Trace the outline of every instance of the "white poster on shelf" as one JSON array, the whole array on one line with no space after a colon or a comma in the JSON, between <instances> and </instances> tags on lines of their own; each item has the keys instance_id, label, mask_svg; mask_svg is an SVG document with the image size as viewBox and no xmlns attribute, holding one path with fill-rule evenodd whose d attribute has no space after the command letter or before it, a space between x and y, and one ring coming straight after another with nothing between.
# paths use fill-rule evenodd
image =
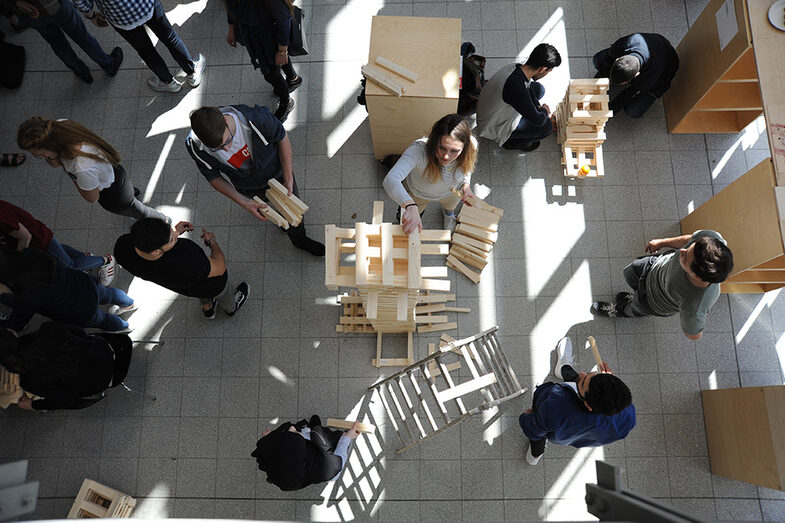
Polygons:
<instances>
[{"instance_id":1,"label":"white poster on shelf","mask_svg":"<svg viewBox=\"0 0 785 523\"><path fill-rule=\"evenodd\" d=\"M715 14L716 19L720 48L722 52L738 32L738 25L735 10L734 0L726 0L720 7Z\"/></svg>"}]
</instances>

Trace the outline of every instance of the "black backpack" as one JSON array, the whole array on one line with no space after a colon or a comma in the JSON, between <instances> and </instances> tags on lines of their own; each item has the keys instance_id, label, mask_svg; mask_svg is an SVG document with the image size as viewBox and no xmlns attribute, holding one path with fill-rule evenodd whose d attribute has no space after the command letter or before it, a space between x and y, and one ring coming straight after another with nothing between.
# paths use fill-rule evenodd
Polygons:
<instances>
[{"instance_id":1,"label":"black backpack","mask_svg":"<svg viewBox=\"0 0 785 523\"><path fill-rule=\"evenodd\" d=\"M482 88L486 82L484 75L484 70L486 62L486 58L480 55L474 54L475 49L474 45L469 42L464 42L461 47L462 63L462 76L459 94L458 109L458 114L466 116L475 113L478 99Z\"/></svg>"}]
</instances>

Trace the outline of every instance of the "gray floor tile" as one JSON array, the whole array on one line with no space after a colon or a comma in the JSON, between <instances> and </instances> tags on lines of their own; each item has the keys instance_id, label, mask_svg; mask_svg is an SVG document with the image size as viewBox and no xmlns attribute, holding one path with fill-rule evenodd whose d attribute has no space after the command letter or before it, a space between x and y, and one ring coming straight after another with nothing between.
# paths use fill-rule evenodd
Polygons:
<instances>
[{"instance_id":1,"label":"gray floor tile","mask_svg":"<svg viewBox=\"0 0 785 523\"><path fill-rule=\"evenodd\" d=\"M185 497L189 496L198 497L211 498L215 495L216 477L216 459L186 459L182 458L178 459L177 472L177 480L176 495L179 497Z\"/></svg>"},{"instance_id":2,"label":"gray floor tile","mask_svg":"<svg viewBox=\"0 0 785 523\"><path fill-rule=\"evenodd\" d=\"M193 417L181 418L179 437L178 457L183 458L213 458L217 456L218 434L218 418Z\"/></svg>"},{"instance_id":3,"label":"gray floor tile","mask_svg":"<svg viewBox=\"0 0 785 523\"><path fill-rule=\"evenodd\" d=\"M754 499L715 499L715 505L718 519L735 520L762 520L761 507L758 501Z\"/></svg>"},{"instance_id":4,"label":"gray floor tile","mask_svg":"<svg viewBox=\"0 0 785 523\"><path fill-rule=\"evenodd\" d=\"M626 461L627 465L626 472L629 489L642 494L653 497L666 497L671 495L669 477L668 462L667 458L661 457L628 457Z\"/></svg>"}]
</instances>

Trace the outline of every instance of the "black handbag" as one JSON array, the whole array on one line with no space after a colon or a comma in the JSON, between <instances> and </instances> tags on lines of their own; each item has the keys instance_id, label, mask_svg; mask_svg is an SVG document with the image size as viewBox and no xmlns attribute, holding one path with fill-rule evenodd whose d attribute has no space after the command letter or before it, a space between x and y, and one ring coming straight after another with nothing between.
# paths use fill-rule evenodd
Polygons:
<instances>
[{"instance_id":1,"label":"black handbag","mask_svg":"<svg viewBox=\"0 0 785 523\"><path fill-rule=\"evenodd\" d=\"M290 32L290 37L288 49L288 56L301 56L309 54L303 22L305 15L301 8L293 5L293 13Z\"/></svg>"}]
</instances>

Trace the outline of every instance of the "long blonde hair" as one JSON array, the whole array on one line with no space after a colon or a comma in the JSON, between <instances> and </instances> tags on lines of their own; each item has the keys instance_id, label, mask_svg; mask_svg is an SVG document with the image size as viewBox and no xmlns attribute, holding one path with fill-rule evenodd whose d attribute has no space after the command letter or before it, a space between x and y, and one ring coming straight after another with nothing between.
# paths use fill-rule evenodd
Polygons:
<instances>
[{"instance_id":1,"label":"long blonde hair","mask_svg":"<svg viewBox=\"0 0 785 523\"><path fill-rule=\"evenodd\" d=\"M427 164L424 175L431 184L439 181L441 174L441 166L439 162L438 147L443 136L449 136L463 144L463 149L456 159L457 167L465 173L473 172L477 158L477 150L472 139L472 133L471 128L466 120L458 114L450 114L443 117L433 125L427 141L426 148Z\"/></svg>"},{"instance_id":2,"label":"long blonde hair","mask_svg":"<svg viewBox=\"0 0 785 523\"><path fill-rule=\"evenodd\" d=\"M26 150L33 148L45 149L55 152L59 158L72 159L76 156L82 156L116 165L120 163L121 157L115 148L93 132L75 121L67 120L60 121L52 120L41 117L31 117L19 125L17 142L19 147ZM82 144L88 144L98 149L105 156L103 157L79 150Z\"/></svg>"}]
</instances>

